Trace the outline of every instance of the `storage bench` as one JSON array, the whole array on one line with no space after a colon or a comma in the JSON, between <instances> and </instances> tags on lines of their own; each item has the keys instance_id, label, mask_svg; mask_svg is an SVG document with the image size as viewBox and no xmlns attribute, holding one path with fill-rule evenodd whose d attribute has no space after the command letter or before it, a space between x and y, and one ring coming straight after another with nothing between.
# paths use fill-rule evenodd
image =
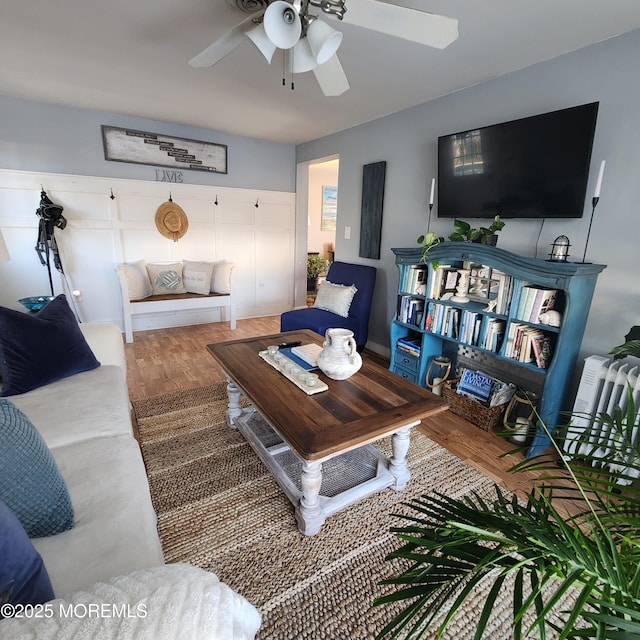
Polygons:
<instances>
[{"instance_id":1,"label":"storage bench","mask_svg":"<svg viewBox=\"0 0 640 640\"><path fill-rule=\"evenodd\" d=\"M205 293L197 293L189 291L182 293L147 293L153 290L150 280L144 281L147 276L144 260L117 266L116 271L118 276L122 298L123 316L126 342L133 343L133 316L195 310L221 309L221 321L229 320L231 329L236 330L236 316L231 291L231 273L233 269L232 263L220 263L226 267L222 283L219 276L216 285L224 292L212 291ZM187 274L188 265L212 264L214 263L190 263L185 260L185 285L190 286ZM178 263L163 265L156 264L148 266L163 266L176 268ZM209 276L213 287L213 278Z\"/></svg>"}]
</instances>

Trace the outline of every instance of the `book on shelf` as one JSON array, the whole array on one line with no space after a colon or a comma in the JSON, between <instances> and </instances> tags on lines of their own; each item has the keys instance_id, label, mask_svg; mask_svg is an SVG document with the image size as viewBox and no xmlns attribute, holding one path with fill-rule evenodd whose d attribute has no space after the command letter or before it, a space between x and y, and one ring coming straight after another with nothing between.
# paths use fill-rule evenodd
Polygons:
<instances>
[{"instance_id":1,"label":"book on shelf","mask_svg":"<svg viewBox=\"0 0 640 640\"><path fill-rule=\"evenodd\" d=\"M557 298L557 290L553 289L541 287L537 289L535 300L532 307L528 320L533 323L538 323L540 315L553 308Z\"/></svg>"},{"instance_id":2,"label":"book on shelf","mask_svg":"<svg viewBox=\"0 0 640 640\"><path fill-rule=\"evenodd\" d=\"M401 284L401 290L404 292L415 295L425 295L428 275L428 268L425 266L411 265L404 270L402 283Z\"/></svg>"},{"instance_id":3,"label":"book on shelf","mask_svg":"<svg viewBox=\"0 0 640 640\"><path fill-rule=\"evenodd\" d=\"M558 293L556 289L531 285L523 285L518 302L516 317L524 322L538 323L540 314L546 312L554 306Z\"/></svg>"},{"instance_id":4,"label":"book on shelf","mask_svg":"<svg viewBox=\"0 0 640 640\"><path fill-rule=\"evenodd\" d=\"M499 352L503 342L505 326L505 321L497 318L488 318L486 328L482 342L482 348L495 353Z\"/></svg>"},{"instance_id":5,"label":"book on shelf","mask_svg":"<svg viewBox=\"0 0 640 640\"><path fill-rule=\"evenodd\" d=\"M455 291L455 286L458 280L458 270L447 264L441 264L436 270L435 268L431 277L431 284L429 288L428 297L438 301L442 296L442 294L448 291Z\"/></svg>"},{"instance_id":6,"label":"book on shelf","mask_svg":"<svg viewBox=\"0 0 640 640\"><path fill-rule=\"evenodd\" d=\"M535 360L537 366L544 369L548 368L549 363L551 359L552 353L551 341L548 337L541 333L533 338L532 337L531 344Z\"/></svg>"},{"instance_id":7,"label":"book on shelf","mask_svg":"<svg viewBox=\"0 0 640 640\"><path fill-rule=\"evenodd\" d=\"M397 348L402 350L406 352L415 357L419 357L421 350L421 338L419 337L409 338L411 337L403 337L398 339L396 344Z\"/></svg>"},{"instance_id":8,"label":"book on shelf","mask_svg":"<svg viewBox=\"0 0 640 640\"><path fill-rule=\"evenodd\" d=\"M425 304L424 299L413 297L409 295L403 295L399 297L397 313L397 319L401 322L408 324L419 326L422 320Z\"/></svg>"},{"instance_id":9,"label":"book on shelf","mask_svg":"<svg viewBox=\"0 0 640 640\"><path fill-rule=\"evenodd\" d=\"M492 273L492 277L495 281L495 298L496 302L495 313L502 315L506 315L512 294L512 277L501 271L494 269Z\"/></svg>"},{"instance_id":10,"label":"book on shelf","mask_svg":"<svg viewBox=\"0 0 640 640\"><path fill-rule=\"evenodd\" d=\"M521 320L528 321L537 291L535 287L531 285L524 285L521 292L516 317Z\"/></svg>"}]
</instances>

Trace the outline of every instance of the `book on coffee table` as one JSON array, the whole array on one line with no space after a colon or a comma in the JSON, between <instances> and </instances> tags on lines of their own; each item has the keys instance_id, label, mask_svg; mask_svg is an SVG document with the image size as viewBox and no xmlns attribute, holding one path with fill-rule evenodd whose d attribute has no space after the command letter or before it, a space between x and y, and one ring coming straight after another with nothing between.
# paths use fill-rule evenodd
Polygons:
<instances>
[{"instance_id":1,"label":"book on coffee table","mask_svg":"<svg viewBox=\"0 0 640 640\"><path fill-rule=\"evenodd\" d=\"M280 352L306 370L310 371L318 368L317 363L317 358L323 348L318 345L309 344L292 347L280 348ZM308 349L308 347L312 347L314 349Z\"/></svg>"}]
</instances>

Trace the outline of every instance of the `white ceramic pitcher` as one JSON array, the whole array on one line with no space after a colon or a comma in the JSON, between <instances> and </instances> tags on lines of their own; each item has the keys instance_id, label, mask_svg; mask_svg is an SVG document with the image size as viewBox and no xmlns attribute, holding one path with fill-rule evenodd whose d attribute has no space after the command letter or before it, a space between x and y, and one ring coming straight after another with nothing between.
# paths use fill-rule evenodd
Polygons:
<instances>
[{"instance_id":1,"label":"white ceramic pitcher","mask_svg":"<svg viewBox=\"0 0 640 640\"><path fill-rule=\"evenodd\" d=\"M340 328L331 328L326 331L322 350L317 360L318 366L325 375L334 380L343 380L348 378L359 370L362 365L362 359L357 350L353 332L349 330Z\"/></svg>"}]
</instances>

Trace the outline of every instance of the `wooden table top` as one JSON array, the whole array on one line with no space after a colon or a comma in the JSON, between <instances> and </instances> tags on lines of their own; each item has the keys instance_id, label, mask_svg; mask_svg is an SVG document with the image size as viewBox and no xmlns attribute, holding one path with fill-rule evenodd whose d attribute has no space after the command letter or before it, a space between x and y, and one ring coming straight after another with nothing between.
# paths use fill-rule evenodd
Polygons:
<instances>
[{"instance_id":1,"label":"wooden table top","mask_svg":"<svg viewBox=\"0 0 640 640\"><path fill-rule=\"evenodd\" d=\"M260 357L259 353L271 345L300 340L304 345L313 342L322 345L323 337L309 330L303 330L210 344L206 347L226 373L267 420L304 460L322 459L370 443L404 426L446 410L449 406L442 398L392 373L364 356L362 369L346 380L334 381L318 371L319 377L330 387L327 391L308 395Z\"/></svg>"}]
</instances>

